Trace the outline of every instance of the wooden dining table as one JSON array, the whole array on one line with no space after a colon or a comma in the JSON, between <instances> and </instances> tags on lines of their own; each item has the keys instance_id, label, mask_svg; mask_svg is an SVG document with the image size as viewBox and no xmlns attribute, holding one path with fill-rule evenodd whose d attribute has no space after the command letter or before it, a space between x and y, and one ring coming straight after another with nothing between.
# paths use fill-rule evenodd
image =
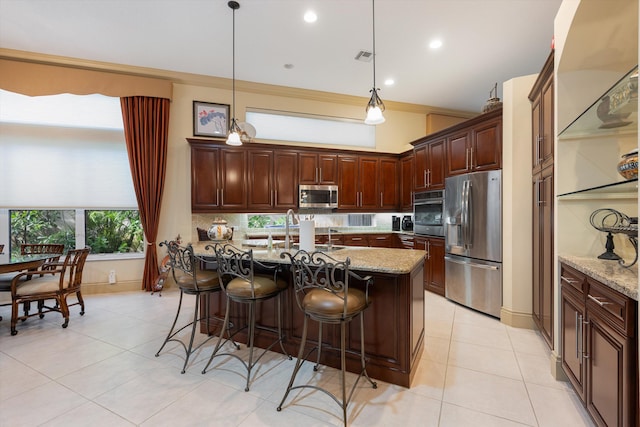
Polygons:
<instances>
[{"instance_id":1,"label":"wooden dining table","mask_svg":"<svg viewBox=\"0 0 640 427\"><path fill-rule=\"evenodd\" d=\"M9 253L0 254L0 274L7 273L24 271L25 270L37 269L48 259L55 256L61 256L58 254L45 254L11 255Z\"/></svg>"}]
</instances>

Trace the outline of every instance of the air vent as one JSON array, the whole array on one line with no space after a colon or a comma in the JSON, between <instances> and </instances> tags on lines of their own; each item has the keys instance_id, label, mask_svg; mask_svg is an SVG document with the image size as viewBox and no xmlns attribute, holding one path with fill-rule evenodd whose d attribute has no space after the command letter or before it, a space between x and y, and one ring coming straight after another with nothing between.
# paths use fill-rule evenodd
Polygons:
<instances>
[{"instance_id":1,"label":"air vent","mask_svg":"<svg viewBox=\"0 0 640 427\"><path fill-rule=\"evenodd\" d=\"M362 50L355 56L355 60L361 61L364 62L369 62L371 61L373 57L373 53L369 51L366 51Z\"/></svg>"}]
</instances>

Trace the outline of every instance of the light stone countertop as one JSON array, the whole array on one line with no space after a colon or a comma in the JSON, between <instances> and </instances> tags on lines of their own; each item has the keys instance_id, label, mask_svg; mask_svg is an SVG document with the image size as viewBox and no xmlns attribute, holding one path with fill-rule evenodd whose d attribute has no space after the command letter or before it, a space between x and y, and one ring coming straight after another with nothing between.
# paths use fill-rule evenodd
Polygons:
<instances>
[{"instance_id":1,"label":"light stone countertop","mask_svg":"<svg viewBox=\"0 0 640 427\"><path fill-rule=\"evenodd\" d=\"M336 246L327 254L339 261L344 261L348 257L351 261L351 269L366 272L375 272L395 274L409 274L418 264L423 262L427 252L422 250L358 247ZM280 256L286 250L278 248L271 249L242 247L242 241L229 241L235 246L244 250L253 249L254 259L261 262L289 264L289 257L282 258ZM193 244L195 254L199 256L213 256L213 250L205 250L206 246L215 242L199 242ZM295 250L288 251L293 254Z\"/></svg>"},{"instance_id":2,"label":"light stone countertop","mask_svg":"<svg viewBox=\"0 0 640 427\"><path fill-rule=\"evenodd\" d=\"M629 268L621 267L617 261L603 260L596 258L567 255L558 256L560 261L593 278L613 289L637 301L638 301L638 263Z\"/></svg>"}]
</instances>

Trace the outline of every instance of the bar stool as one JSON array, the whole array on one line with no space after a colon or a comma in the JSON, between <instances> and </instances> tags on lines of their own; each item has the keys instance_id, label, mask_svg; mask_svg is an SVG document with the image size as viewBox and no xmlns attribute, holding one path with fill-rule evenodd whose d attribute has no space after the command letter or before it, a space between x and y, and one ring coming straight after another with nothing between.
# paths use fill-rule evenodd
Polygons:
<instances>
[{"instance_id":1,"label":"bar stool","mask_svg":"<svg viewBox=\"0 0 640 427\"><path fill-rule=\"evenodd\" d=\"M155 356L158 357L168 342L177 342L185 349L185 361L181 373L184 374L191 355L215 335L210 334L206 340L194 347L193 344L198 323L206 318L208 332L209 310L209 301L205 299L205 312L203 317L199 317L201 295L205 297L212 293L221 291L217 271L200 269L200 264L208 261L195 255L191 243L185 247L180 245L175 241L164 241L159 246L166 246L169 257L169 262L174 280L180 290L180 295L178 307L173 323L167 336ZM179 318L184 294L196 296L193 320L177 329L176 324ZM191 325L191 333L188 343L175 336ZM219 335L222 336L225 329L223 326Z\"/></svg>"},{"instance_id":2,"label":"bar stool","mask_svg":"<svg viewBox=\"0 0 640 427\"><path fill-rule=\"evenodd\" d=\"M281 257L288 256L291 261L291 268L297 304L304 314L303 332L296 364L286 391L277 409L281 411L283 405L291 391L300 388L312 388L326 393L342 408L344 425L347 426L347 407L361 377L365 376L375 390L378 385L367 375L364 345L364 331L363 312L371 303L368 293L368 288L374 282L370 276L362 277L349 270L351 260L339 261L320 251L310 253L301 249L294 255L284 252ZM326 389L310 384L294 385L295 378L302 365L316 349L318 353L314 372L318 369L322 347L322 323L340 324L341 389L341 399ZM360 352L361 370L347 397L345 378L346 368L346 325L358 315L360 319ZM308 318L319 322L318 345L304 355L307 335ZM365 291L349 287L350 278L365 282Z\"/></svg>"},{"instance_id":3,"label":"bar stool","mask_svg":"<svg viewBox=\"0 0 640 427\"><path fill-rule=\"evenodd\" d=\"M218 267L218 274L220 285L227 296L227 304L224 325L225 329L229 327L230 302L249 305L247 325L235 330L225 341L221 335L208 363L202 371L204 375L212 361L216 357L226 355L238 359L244 366L247 371L245 391L249 391L252 370L263 356L274 346L279 343L283 353L290 360L292 359L283 346L281 293L287 288L287 282L278 279L279 266L268 266L253 259L253 250L243 251L231 244L216 243L212 245L206 245L205 250L214 249ZM256 302L277 298L277 329L256 325ZM226 342L244 329L248 329L248 344L249 356L247 361L235 354L220 351ZM277 337L270 345L266 347L258 357L254 359L254 342L256 329L265 330L275 333ZM254 273L257 266L259 273Z\"/></svg>"}]
</instances>

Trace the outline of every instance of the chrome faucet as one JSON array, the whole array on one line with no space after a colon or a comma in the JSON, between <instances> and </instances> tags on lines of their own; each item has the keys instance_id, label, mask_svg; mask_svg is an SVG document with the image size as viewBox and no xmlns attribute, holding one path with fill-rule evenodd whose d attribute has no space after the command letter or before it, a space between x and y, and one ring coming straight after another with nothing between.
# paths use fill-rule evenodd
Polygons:
<instances>
[{"instance_id":1,"label":"chrome faucet","mask_svg":"<svg viewBox=\"0 0 640 427\"><path fill-rule=\"evenodd\" d=\"M290 238L289 219L290 215L293 223L294 224L298 224L299 222L298 216L294 213L293 209L289 209L286 213L285 220L285 250L289 250L290 248L290 243L291 239Z\"/></svg>"}]
</instances>

